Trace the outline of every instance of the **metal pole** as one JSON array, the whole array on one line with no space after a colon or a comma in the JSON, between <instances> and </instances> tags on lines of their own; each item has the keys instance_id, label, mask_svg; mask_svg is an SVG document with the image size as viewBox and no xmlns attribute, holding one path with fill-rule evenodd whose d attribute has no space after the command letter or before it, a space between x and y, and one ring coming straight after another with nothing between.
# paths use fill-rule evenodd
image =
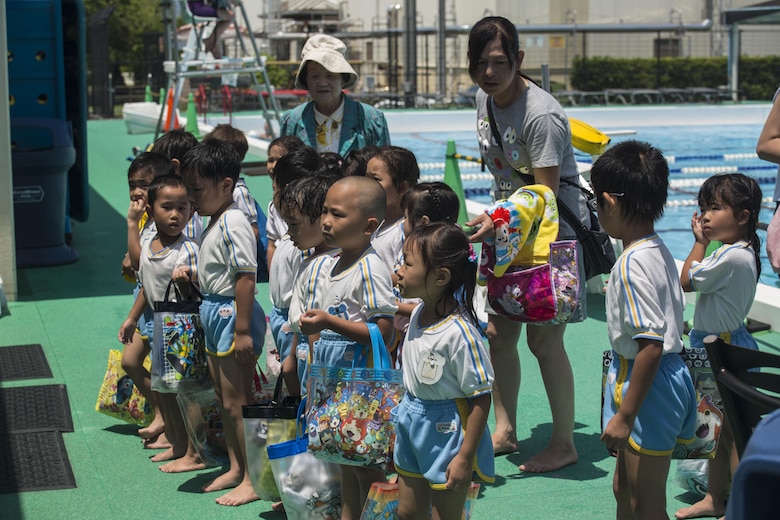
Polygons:
<instances>
[{"instance_id":1,"label":"metal pole","mask_svg":"<svg viewBox=\"0 0 780 520\"><path fill-rule=\"evenodd\" d=\"M548 92L551 92L550 77L549 64L544 63L541 64L542 86L543 89Z\"/></svg>"},{"instance_id":2,"label":"metal pole","mask_svg":"<svg viewBox=\"0 0 780 520\"><path fill-rule=\"evenodd\" d=\"M405 8L404 18L405 24L404 31L406 43L405 50L405 80L404 84L405 104L406 108L410 108L414 107L417 90L417 37L416 14L416 0L405 0Z\"/></svg>"},{"instance_id":3,"label":"metal pole","mask_svg":"<svg viewBox=\"0 0 780 520\"><path fill-rule=\"evenodd\" d=\"M436 39L437 45L437 65L436 63L438 93L443 100L446 96L446 53L445 44L446 38L445 34L446 24L445 0L439 0L438 5L438 18Z\"/></svg>"}]
</instances>

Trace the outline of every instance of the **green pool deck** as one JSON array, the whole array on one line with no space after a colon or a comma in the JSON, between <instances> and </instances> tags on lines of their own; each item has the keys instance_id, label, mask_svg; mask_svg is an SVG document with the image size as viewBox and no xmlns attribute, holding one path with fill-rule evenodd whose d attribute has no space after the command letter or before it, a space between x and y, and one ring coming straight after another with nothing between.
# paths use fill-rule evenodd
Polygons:
<instances>
[{"instance_id":1,"label":"green pool deck","mask_svg":"<svg viewBox=\"0 0 780 520\"><path fill-rule=\"evenodd\" d=\"M120 263L125 250L125 215L128 204L126 176L132 146L146 146L152 135L128 135L121 120L100 120L87 123L91 214L88 222L73 224L73 244L81 259L72 265L18 270L18 300L9 304L11 315L0 319L0 346L41 343L53 373L53 378L2 383L4 387L58 383L67 385L75 432L62 434L77 483L77 489L0 494L0 519L127 519L150 518L278 519L285 516L272 511L270 502L260 501L233 509L215 504L216 494L202 494L201 487L219 472L219 468L180 474L165 474L148 458L156 452L144 450L135 428L93 411L110 348L121 348L116 334L132 303L132 286L120 277ZM611 482L615 463L599 441L600 392L602 351L607 347L604 299L599 293L588 297L589 320L567 327L565 341L574 371L576 395L576 421L575 440L579 453L579 463L552 473L535 475L521 473L516 467L545 446L552 430L550 413L537 363L522 340L518 346L523 370L518 409L519 452L496 458L496 484L484 487L474 509L476 519L610 519L616 516ZM678 487L674 480L674 462L668 483L667 510L671 518L675 510L692 502L696 497ZM252 193L264 207L272 194L268 177L250 177L246 180ZM778 350L780 335L770 332L755 334L761 349ZM267 284L258 284L257 299L265 309L270 309Z\"/></svg>"}]
</instances>

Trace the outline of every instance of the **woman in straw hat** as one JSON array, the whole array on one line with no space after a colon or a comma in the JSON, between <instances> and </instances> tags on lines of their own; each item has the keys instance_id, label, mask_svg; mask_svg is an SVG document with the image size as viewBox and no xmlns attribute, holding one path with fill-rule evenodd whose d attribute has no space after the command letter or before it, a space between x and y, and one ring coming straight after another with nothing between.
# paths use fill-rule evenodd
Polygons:
<instances>
[{"instance_id":1,"label":"woman in straw hat","mask_svg":"<svg viewBox=\"0 0 780 520\"><path fill-rule=\"evenodd\" d=\"M386 119L382 112L369 105L355 101L344 95L342 90L353 87L357 83L358 75L345 58L346 46L340 39L324 34L318 34L309 38L302 49L302 60L295 78L295 87L307 89L312 100L295 108L286 114L281 123L281 135L297 135L306 145L312 146L320 152L336 152L343 157L349 152L370 145L377 146L391 144Z\"/></svg>"}]
</instances>

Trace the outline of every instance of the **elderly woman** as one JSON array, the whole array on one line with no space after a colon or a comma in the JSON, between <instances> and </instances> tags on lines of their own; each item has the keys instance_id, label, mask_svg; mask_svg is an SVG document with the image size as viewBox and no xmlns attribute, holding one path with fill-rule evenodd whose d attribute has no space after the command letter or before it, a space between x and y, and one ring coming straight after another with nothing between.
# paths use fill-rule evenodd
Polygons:
<instances>
[{"instance_id":1,"label":"elderly woman","mask_svg":"<svg viewBox=\"0 0 780 520\"><path fill-rule=\"evenodd\" d=\"M349 152L370 145L377 146L391 144L386 119L381 111L369 105L357 102L344 95L342 91L356 85L359 76L345 59L346 46L340 39L324 34L318 34L309 38L302 49L302 60L295 78L295 87L308 90L312 100L295 108L286 114L281 123L281 135L293 135L299 137L305 144L313 147L320 152L335 152L344 157Z\"/></svg>"}]
</instances>

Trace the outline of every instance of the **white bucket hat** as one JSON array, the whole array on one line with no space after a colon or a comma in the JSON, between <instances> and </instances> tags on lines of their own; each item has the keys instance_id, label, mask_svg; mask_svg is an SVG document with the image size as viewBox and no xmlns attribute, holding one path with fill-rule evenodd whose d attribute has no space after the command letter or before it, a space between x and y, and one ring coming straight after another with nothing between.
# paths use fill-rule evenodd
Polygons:
<instances>
[{"instance_id":1,"label":"white bucket hat","mask_svg":"<svg viewBox=\"0 0 780 520\"><path fill-rule=\"evenodd\" d=\"M347 47L341 40L326 34L316 34L307 40L302 50L301 55L302 60L295 78L295 87L309 90L306 81L305 67L308 61L316 62L332 73L339 73L346 76L343 82L343 88L347 89L355 85L359 76L345 58Z\"/></svg>"}]
</instances>

